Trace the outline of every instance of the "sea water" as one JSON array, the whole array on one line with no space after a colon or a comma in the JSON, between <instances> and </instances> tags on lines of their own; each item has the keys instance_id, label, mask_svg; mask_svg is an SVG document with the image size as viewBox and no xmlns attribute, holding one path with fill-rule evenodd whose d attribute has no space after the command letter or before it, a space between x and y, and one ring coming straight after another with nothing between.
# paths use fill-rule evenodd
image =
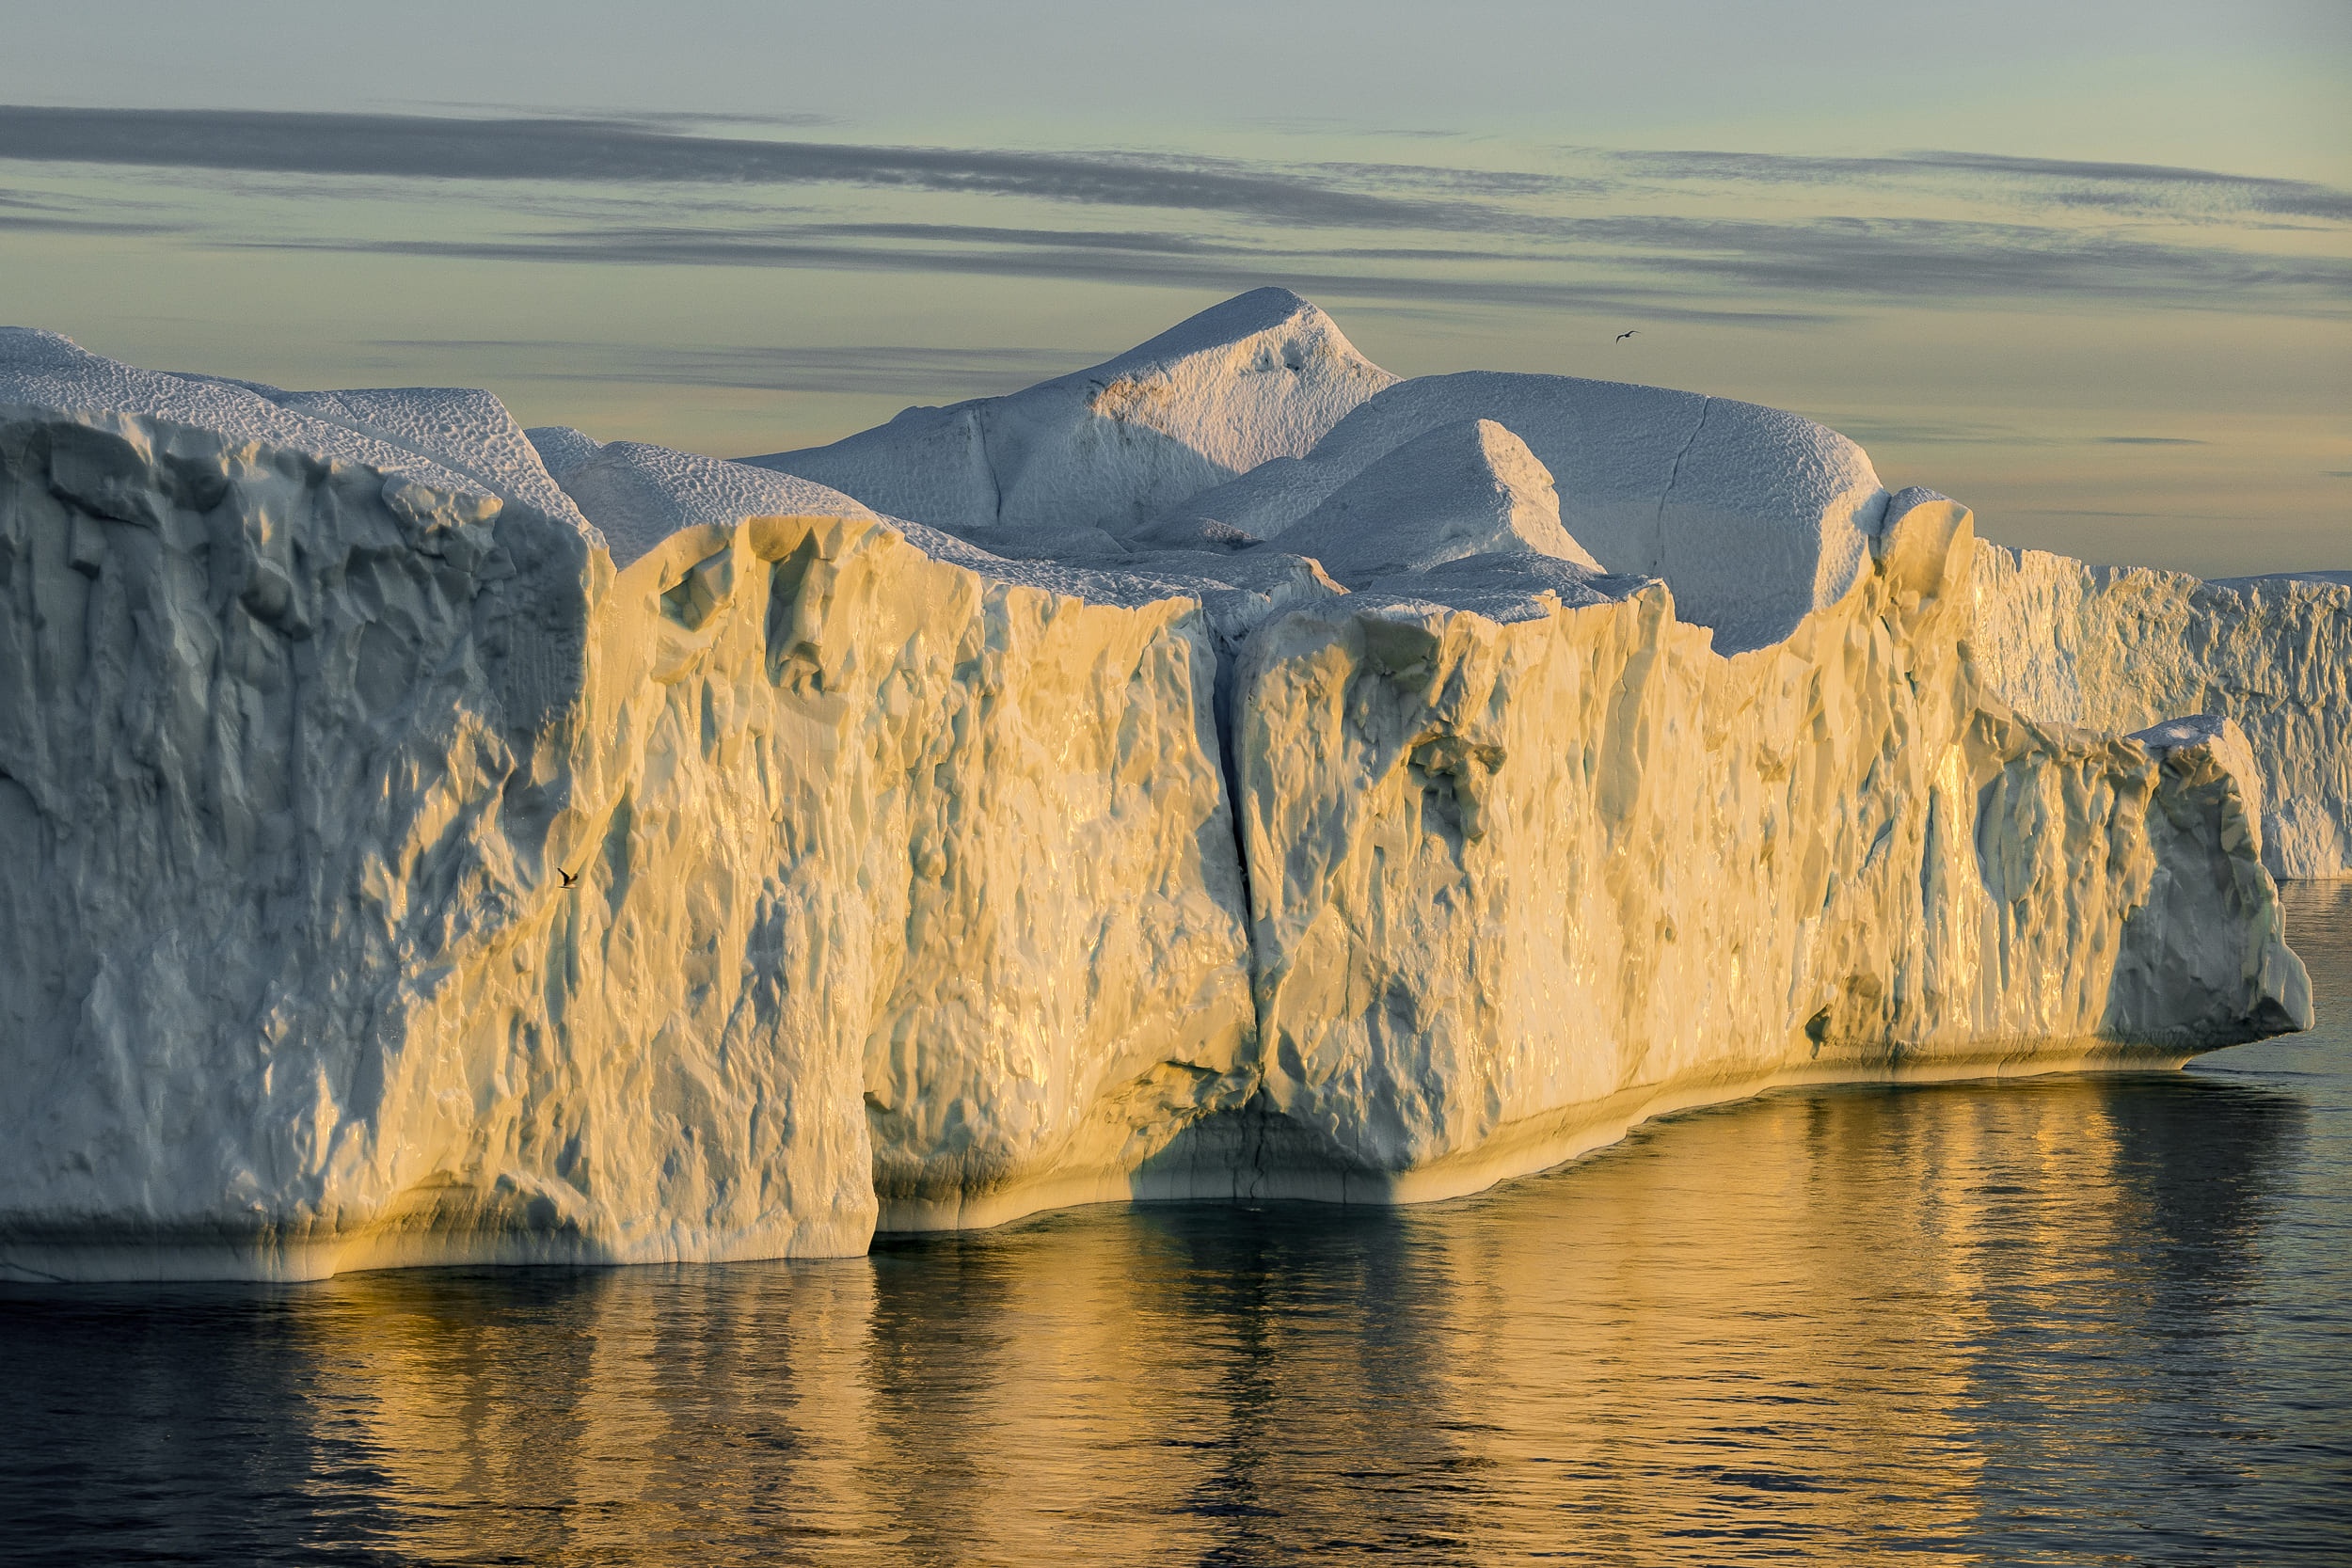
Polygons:
<instances>
[{"instance_id":1,"label":"sea water","mask_svg":"<svg viewBox=\"0 0 2352 1568\"><path fill-rule=\"evenodd\" d=\"M2289 938L2312 966L2322 1024L2311 1034L2209 1055L2184 1070L1791 1092L1661 1121L1576 1164L1460 1201L1394 1212L1308 1206L1089 1208L976 1234L882 1240L867 1259L826 1263L367 1275L297 1287L8 1288L0 1293L0 1560L88 1563L1128 1563L1902 1560L2070 1564L2352 1558L2352 884L2290 884Z\"/></svg>"}]
</instances>

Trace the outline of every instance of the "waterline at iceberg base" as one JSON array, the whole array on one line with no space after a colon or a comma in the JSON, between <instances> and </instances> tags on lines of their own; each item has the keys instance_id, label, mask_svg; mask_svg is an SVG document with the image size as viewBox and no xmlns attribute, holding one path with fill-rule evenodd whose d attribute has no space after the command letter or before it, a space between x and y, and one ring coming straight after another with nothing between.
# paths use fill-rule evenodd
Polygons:
<instances>
[{"instance_id":1,"label":"waterline at iceberg base","mask_svg":"<svg viewBox=\"0 0 2352 1568\"><path fill-rule=\"evenodd\" d=\"M1645 1116L1792 1082L2038 1071L2100 1061L2166 1061L2309 1023L2308 989L2265 866L2265 765L2226 714L2183 714L2127 736L2020 710L2015 670L1977 656L1983 580L1968 512L1926 491L1888 495L1851 441L1788 414L1696 395L1543 375L1390 378L1296 295L1258 290L1112 361L1012 397L909 413L836 447L732 463L515 424L487 394L437 389L305 393L132 370L32 330L0 333L0 1269L16 1277L298 1277L399 1264L810 1257L862 1252L875 1229L969 1226L1103 1197L1221 1196L1405 1201L1470 1191L1594 1148Z\"/></svg>"}]
</instances>

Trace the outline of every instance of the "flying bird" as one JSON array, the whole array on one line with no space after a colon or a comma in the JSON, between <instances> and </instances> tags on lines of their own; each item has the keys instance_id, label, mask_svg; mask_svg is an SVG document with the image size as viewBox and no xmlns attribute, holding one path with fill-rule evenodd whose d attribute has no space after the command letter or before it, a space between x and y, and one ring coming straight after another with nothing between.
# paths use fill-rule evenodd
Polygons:
<instances>
[{"instance_id":1,"label":"flying bird","mask_svg":"<svg viewBox=\"0 0 2352 1568\"><path fill-rule=\"evenodd\" d=\"M573 887L576 883L577 879L575 875L559 867L559 876L562 879L562 887L567 889Z\"/></svg>"},{"instance_id":2,"label":"flying bird","mask_svg":"<svg viewBox=\"0 0 2352 1568\"><path fill-rule=\"evenodd\" d=\"M1616 336L1616 341L1622 341L1637 334L1638 329L1630 329Z\"/></svg>"}]
</instances>

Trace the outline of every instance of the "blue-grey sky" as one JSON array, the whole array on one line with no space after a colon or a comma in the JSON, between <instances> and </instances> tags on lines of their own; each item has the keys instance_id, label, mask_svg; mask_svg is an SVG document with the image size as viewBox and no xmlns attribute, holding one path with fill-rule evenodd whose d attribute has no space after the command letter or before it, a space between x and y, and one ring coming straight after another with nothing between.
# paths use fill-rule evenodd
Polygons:
<instances>
[{"instance_id":1,"label":"blue-grey sky","mask_svg":"<svg viewBox=\"0 0 2352 1568\"><path fill-rule=\"evenodd\" d=\"M1886 479L1958 494L1995 539L2218 574L2352 562L2352 14L2339 0L1579 4L83 4L8 7L0 107L0 319L54 327L123 359L294 384L485 384L525 418L731 455L832 438L917 403L1007 389L1114 352L1223 295L1272 280L1317 297L1372 356L1403 374L1483 366L1613 376L1751 398L1820 417L1864 441Z\"/></svg>"}]
</instances>

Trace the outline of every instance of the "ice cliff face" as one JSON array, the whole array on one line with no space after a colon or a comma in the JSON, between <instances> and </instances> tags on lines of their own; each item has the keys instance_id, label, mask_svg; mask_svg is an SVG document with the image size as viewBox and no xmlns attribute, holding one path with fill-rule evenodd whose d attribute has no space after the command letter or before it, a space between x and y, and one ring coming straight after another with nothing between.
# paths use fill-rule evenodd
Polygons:
<instances>
[{"instance_id":1,"label":"ice cliff face","mask_svg":"<svg viewBox=\"0 0 2352 1568\"><path fill-rule=\"evenodd\" d=\"M1984 705L1956 645L1970 626L1966 514L1950 502L1904 497L1858 587L1776 647L1722 657L1656 583L1597 604L1552 604L1537 576L1517 611L1495 598L1511 565L1489 568L1474 612L1452 581L1330 600L1272 620L1251 646L1235 736L1252 894L1265 1116L1247 1133L1279 1152L1192 1172L1192 1190L1444 1196L1604 1138L1667 1101L1715 1097L1726 1084L1993 1060L2094 1038L2178 1045L2296 1026L2309 1006L2259 863L2259 787L2234 728L2121 739L2038 727Z\"/></svg>"},{"instance_id":2,"label":"ice cliff face","mask_svg":"<svg viewBox=\"0 0 2352 1568\"><path fill-rule=\"evenodd\" d=\"M1974 567L1977 660L1993 690L2020 711L2054 722L2130 731L2177 714L2226 715L2244 730L2265 785L2265 861L2280 878L2352 877L2352 572L2320 572L2212 581L2151 569L2093 566L2048 553L1979 545Z\"/></svg>"},{"instance_id":3,"label":"ice cliff face","mask_svg":"<svg viewBox=\"0 0 2352 1568\"><path fill-rule=\"evenodd\" d=\"M300 392L131 371L42 333L0 334L0 1053L21 1092L0 1101L0 1268L24 1275L310 1275L394 1262L835 1255L891 1227L974 1224L1099 1196L1238 1192L1391 1199L1462 1190L1560 1160L1656 1110L1792 1080L2183 1055L2306 1019L2302 970L2280 940L2257 766L2238 727L2212 719L2128 736L2029 721L1987 689L1966 512L1921 492L1888 499L1851 446L1788 416L1646 389L1526 376L1388 385L1311 306L1264 290L1084 375L965 415L1014 510L977 516L898 422L825 451L861 453L857 499L811 477L549 430L523 433L483 393ZM1152 392L1112 420L1099 393L1122 374ZM1732 572L1755 577L1760 610L1731 603Z\"/></svg>"},{"instance_id":4,"label":"ice cliff face","mask_svg":"<svg viewBox=\"0 0 2352 1568\"><path fill-rule=\"evenodd\" d=\"M0 705L0 829L12 867L0 942L10 1069L34 1088L0 1108L0 1228L11 1266L39 1273L308 1273L408 1260L767 1256L862 1250L882 1195L947 1213L1013 1180L1131 1164L1221 1087L1253 1034L1236 857L1210 714L1216 656L1194 602L1064 575L1053 587L938 561L846 499L752 468L733 501L682 453L670 463L685 526L620 573L548 477L495 490L410 453L284 424L278 404L241 390L227 409L118 391L109 368L52 339L7 345L65 365L40 404L0 407L0 576L8 595ZM580 493L630 499L662 465L626 451Z\"/></svg>"}]
</instances>

